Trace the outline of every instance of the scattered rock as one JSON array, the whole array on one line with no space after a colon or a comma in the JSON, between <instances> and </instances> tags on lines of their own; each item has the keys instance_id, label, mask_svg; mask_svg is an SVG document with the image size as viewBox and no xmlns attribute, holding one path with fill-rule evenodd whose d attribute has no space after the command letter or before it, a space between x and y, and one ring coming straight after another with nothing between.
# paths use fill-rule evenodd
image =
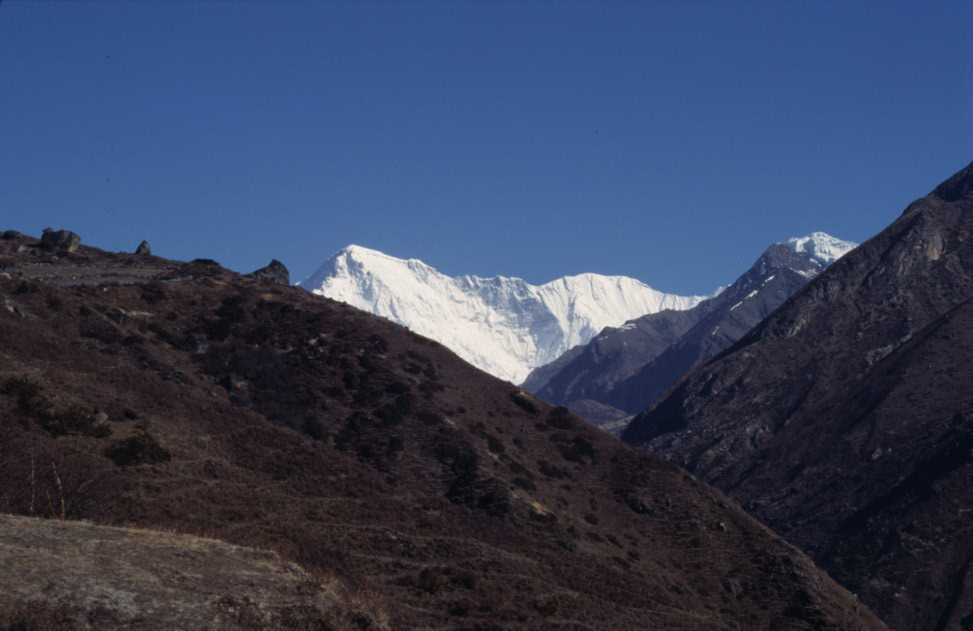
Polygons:
<instances>
[{"instance_id":1,"label":"scattered rock","mask_svg":"<svg viewBox=\"0 0 973 631\"><path fill-rule=\"evenodd\" d=\"M3 303L3 308L10 313L20 318L25 319L29 317L28 315L20 306L8 299L4 299Z\"/></svg>"},{"instance_id":2,"label":"scattered rock","mask_svg":"<svg viewBox=\"0 0 973 631\"><path fill-rule=\"evenodd\" d=\"M290 286L290 278L289 271L285 265L274 258L268 265L253 272L246 275L247 277L270 282L276 284Z\"/></svg>"},{"instance_id":3,"label":"scattered rock","mask_svg":"<svg viewBox=\"0 0 973 631\"><path fill-rule=\"evenodd\" d=\"M64 251L71 253L76 252L80 246L81 240L80 236L73 232L66 230L55 230L48 228L43 231L41 242L42 247L49 250Z\"/></svg>"},{"instance_id":4,"label":"scattered rock","mask_svg":"<svg viewBox=\"0 0 973 631\"><path fill-rule=\"evenodd\" d=\"M151 247L148 241L142 240L136 249L134 253L141 256L151 256L152 254Z\"/></svg>"}]
</instances>

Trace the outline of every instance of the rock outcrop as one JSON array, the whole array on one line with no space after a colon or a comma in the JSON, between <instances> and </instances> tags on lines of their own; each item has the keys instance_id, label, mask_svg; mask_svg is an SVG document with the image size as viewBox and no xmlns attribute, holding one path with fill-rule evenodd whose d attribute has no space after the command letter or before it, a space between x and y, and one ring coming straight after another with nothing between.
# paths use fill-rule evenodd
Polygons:
<instances>
[{"instance_id":1,"label":"rock outcrop","mask_svg":"<svg viewBox=\"0 0 973 631\"><path fill-rule=\"evenodd\" d=\"M66 230L55 230L48 228L43 231L41 239L41 247L53 251L60 251L72 253L76 252L79 248L81 243L81 239L79 235L73 232Z\"/></svg>"},{"instance_id":2,"label":"rock outcrop","mask_svg":"<svg viewBox=\"0 0 973 631\"><path fill-rule=\"evenodd\" d=\"M269 264L247 275L249 277L279 285L290 286L290 276L288 268L282 263L274 258Z\"/></svg>"}]
</instances>

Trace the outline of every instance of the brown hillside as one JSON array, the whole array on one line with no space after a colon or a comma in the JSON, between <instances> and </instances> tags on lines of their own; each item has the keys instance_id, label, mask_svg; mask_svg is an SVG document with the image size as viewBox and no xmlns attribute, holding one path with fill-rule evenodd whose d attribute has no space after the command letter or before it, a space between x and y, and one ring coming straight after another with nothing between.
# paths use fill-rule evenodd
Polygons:
<instances>
[{"instance_id":1,"label":"brown hillside","mask_svg":"<svg viewBox=\"0 0 973 631\"><path fill-rule=\"evenodd\" d=\"M639 454L562 410L552 408L467 365L441 346L381 319L273 282L239 276L205 260L182 264L146 256L110 254L84 247L72 253L39 249L33 239L13 236L0 244L0 442L0 511L179 531L272 550L314 572L338 576L355 590L380 597L397 629L568 630L884 629L880 622L811 563L732 504L672 465Z\"/></svg>"}]
</instances>

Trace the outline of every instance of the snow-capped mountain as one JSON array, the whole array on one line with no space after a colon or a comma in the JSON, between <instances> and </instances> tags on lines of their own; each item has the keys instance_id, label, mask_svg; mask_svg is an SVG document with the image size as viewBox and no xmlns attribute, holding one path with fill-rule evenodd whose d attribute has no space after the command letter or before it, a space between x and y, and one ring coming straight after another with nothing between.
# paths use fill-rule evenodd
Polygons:
<instances>
[{"instance_id":1,"label":"snow-capped mountain","mask_svg":"<svg viewBox=\"0 0 973 631\"><path fill-rule=\"evenodd\" d=\"M523 386L551 403L566 405L595 423L611 421L643 411L691 368L714 357L737 341L833 262L855 248L856 244L819 232L771 245L740 278L717 295L686 311L649 314L633 320L617 328L607 328L584 346L574 348L554 362L534 370Z\"/></svg>"},{"instance_id":2,"label":"snow-capped mountain","mask_svg":"<svg viewBox=\"0 0 973 631\"><path fill-rule=\"evenodd\" d=\"M533 368L549 363L574 346L586 343L606 327L662 310L687 310L707 297L703 296L682 296L660 292L631 277L584 274L560 278L542 285L533 285L522 279L504 277L448 276L417 259L401 259L353 244L338 252L300 285L307 290L387 318L443 344L470 363L491 374L518 384L524 380Z\"/></svg>"},{"instance_id":3,"label":"snow-capped mountain","mask_svg":"<svg viewBox=\"0 0 973 631\"><path fill-rule=\"evenodd\" d=\"M809 260L817 264L818 268L814 273L804 273L809 277L813 277L829 265L846 254L857 246L857 244L839 239L823 232L815 232L804 237L791 238L782 244L788 247L798 254L805 254Z\"/></svg>"}]
</instances>

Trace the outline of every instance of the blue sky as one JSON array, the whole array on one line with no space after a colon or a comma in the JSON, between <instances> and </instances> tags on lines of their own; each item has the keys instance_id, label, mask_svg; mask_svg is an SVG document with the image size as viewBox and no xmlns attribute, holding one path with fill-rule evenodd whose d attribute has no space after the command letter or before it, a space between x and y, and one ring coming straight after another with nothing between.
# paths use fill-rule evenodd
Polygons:
<instances>
[{"instance_id":1,"label":"blue sky","mask_svg":"<svg viewBox=\"0 0 973 631\"><path fill-rule=\"evenodd\" d=\"M967 2L414 2L52 2L2 0L0 12L0 225L35 233L47 225L73 228L91 245L129 250L145 237L158 254L175 258L208 257L245 272L278 257L301 279L340 247L352 242L424 260L446 272L521 276L535 282L584 271L632 275L670 291L701 292L733 279L771 242L819 229L860 241L887 225L912 200L973 159L973 3Z\"/></svg>"}]
</instances>

